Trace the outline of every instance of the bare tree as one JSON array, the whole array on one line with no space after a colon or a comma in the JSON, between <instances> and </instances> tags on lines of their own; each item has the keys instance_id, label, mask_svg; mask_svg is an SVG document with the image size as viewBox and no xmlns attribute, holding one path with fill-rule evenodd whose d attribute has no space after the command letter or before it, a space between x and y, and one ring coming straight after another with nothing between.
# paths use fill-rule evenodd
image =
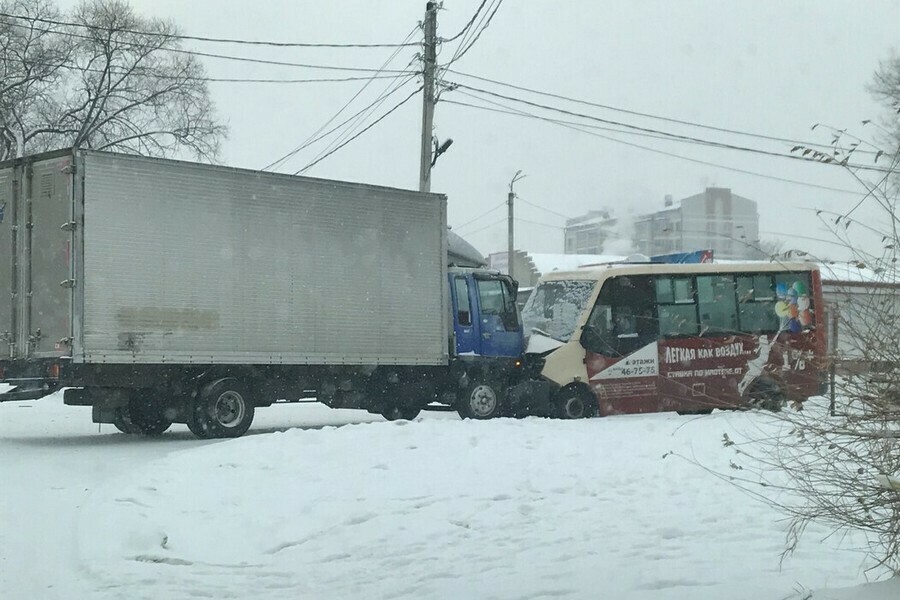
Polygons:
<instances>
[{"instance_id":1,"label":"bare tree","mask_svg":"<svg viewBox=\"0 0 900 600\"><path fill-rule=\"evenodd\" d=\"M769 239L759 240L758 246L756 249L760 255L761 258L765 259L769 259L773 257L776 257L785 251L785 244L783 240Z\"/></svg>"},{"instance_id":2,"label":"bare tree","mask_svg":"<svg viewBox=\"0 0 900 600\"><path fill-rule=\"evenodd\" d=\"M197 58L181 48L176 27L166 21L139 17L125 0L86 0L63 20L51 16L55 10L50 0L12 0L8 13L18 15L41 10L41 20L32 23L32 29L54 42L48 47L65 49L66 53L49 61L35 50L33 63L55 66L54 70L42 79L34 77L35 71L24 69L26 78L32 85L22 87L20 99L9 112L6 137L9 141L7 154L21 155L51 148L73 146L167 157L184 151L200 159L214 160L227 129L218 121L205 79L205 70ZM21 35L10 43L13 52L21 54ZM25 19L9 19L12 29L21 29Z\"/></svg>"},{"instance_id":3,"label":"bare tree","mask_svg":"<svg viewBox=\"0 0 900 600\"><path fill-rule=\"evenodd\" d=\"M60 14L51 0L3 0L0 4L0 12L19 16L24 18L0 17L0 159L22 155L29 141L39 134L46 123L40 114L53 100L58 91L63 69L72 57L72 50L60 34L61 28L46 22L59 20Z\"/></svg>"},{"instance_id":4,"label":"bare tree","mask_svg":"<svg viewBox=\"0 0 900 600\"><path fill-rule=\"evenodd\" d=\"M859 200L841 212L816 211L822 224L844 248L849 260L836 263L819 259L824 275L832 281L824 307L817 307L817 327L830 329L830 361L838 368L833 390L833 404L815 401L801 410L776 413L759 431L746 431L746 443L724 436L724 444L737 454L730 464L734 472L723 476L779 507L793 518L788 537L788 552L794 549L811 522L828 525L837 530L858 530L869 534L869 552L876 564L900 576L900 325L900 198L894 181L900 172L900 152L878 148L874 142L841 130L825 128L832 133L833 150L826 152L810 147L795 147L795 152L822 162L842 164L861 189Z\"/></svg>"},{"instance_id":5,"label":"bare tree","mask_svg":"<svg viewBox=\"0 0 900 600\"><path fill-rule=\"evenodd\" d=\"M886 115L883 119L884 127L889 136L884 143L894 146L900 141L900 56L895 54L880 63L869 86L870 93L888 109Z\"/></svg>"}]
</instances>

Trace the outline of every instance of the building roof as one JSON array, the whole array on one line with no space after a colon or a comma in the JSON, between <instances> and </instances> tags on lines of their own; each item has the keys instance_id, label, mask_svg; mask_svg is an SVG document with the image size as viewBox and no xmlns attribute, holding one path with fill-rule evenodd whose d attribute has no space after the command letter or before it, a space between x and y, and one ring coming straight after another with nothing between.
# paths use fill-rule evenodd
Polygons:
<instances>
[{"instance_id":1,"label":"building roof","mask_svg":"<svg viewBox=\"0 0 900 600\"><path fill-rule=\"evenodd\" d=\"M614 222L615 218L611 216L610 212L607 210L592 210L582 216L566 219L566 227L571 227L583 225L594 224L609 222Z\"/></svg>"}]
</instances>

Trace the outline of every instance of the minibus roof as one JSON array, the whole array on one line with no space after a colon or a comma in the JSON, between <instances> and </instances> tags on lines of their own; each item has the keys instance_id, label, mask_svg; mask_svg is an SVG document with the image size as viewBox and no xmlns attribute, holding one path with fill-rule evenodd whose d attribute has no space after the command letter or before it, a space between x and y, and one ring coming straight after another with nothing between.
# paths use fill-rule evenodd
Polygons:
<instances>
[{"instance_id":1,"label":"minibus roof","mask_svg":"<svg viewBox=\"0 0 900 600\"><path fill-rule=\"evenodd\" d=\"M610 276L627 275L689 274L700 273L733 273L794 272L815 271L819 269L819 265L812 262L777 262L750 261L746 262L712 263L677 264L655 263L632 263L622 262L585 266L575 271L555 271L543 274L541 281L578 280L601 280Z\"/></svg>"}]
</instances>

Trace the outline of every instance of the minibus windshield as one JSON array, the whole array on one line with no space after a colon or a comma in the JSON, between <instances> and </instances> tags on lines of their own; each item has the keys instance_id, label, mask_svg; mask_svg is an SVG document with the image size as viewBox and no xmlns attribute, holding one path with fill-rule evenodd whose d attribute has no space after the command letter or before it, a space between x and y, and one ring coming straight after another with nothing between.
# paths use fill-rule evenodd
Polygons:
<instances>
[{"instance_id":1,"label":"minibus windshield","mask_svg":"<svg viewBox=\"0 0 900 600\"><path fill-rule=\"evenodd\" d=\"M562 342L568 342L574 333L579 317L584 310L597 282L586 280L558 280L541 282L529 298L522 313L526 336L538 333Z\"/></svg>"}]
</instances>

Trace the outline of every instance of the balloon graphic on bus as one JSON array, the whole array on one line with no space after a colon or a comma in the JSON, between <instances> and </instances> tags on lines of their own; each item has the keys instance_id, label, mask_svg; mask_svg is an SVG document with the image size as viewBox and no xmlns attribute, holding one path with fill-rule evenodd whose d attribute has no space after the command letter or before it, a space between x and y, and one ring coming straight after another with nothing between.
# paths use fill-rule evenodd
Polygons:
<instances>
[{"instance_id":1,"label":"balloon graphic on bus","mask_svg":"<svg viewBox=\"0 0 900 600\"><path fill-rule=\"evenodd\" d=\"M810 306L809 290L807 284L803 281L797 280L792 283L780 282L776 284L776 292L777 300L775 304L775 311L780 320L780 330L792 333L798 333L812 324L812 314Z\"/></svg>"}]
</instances>

